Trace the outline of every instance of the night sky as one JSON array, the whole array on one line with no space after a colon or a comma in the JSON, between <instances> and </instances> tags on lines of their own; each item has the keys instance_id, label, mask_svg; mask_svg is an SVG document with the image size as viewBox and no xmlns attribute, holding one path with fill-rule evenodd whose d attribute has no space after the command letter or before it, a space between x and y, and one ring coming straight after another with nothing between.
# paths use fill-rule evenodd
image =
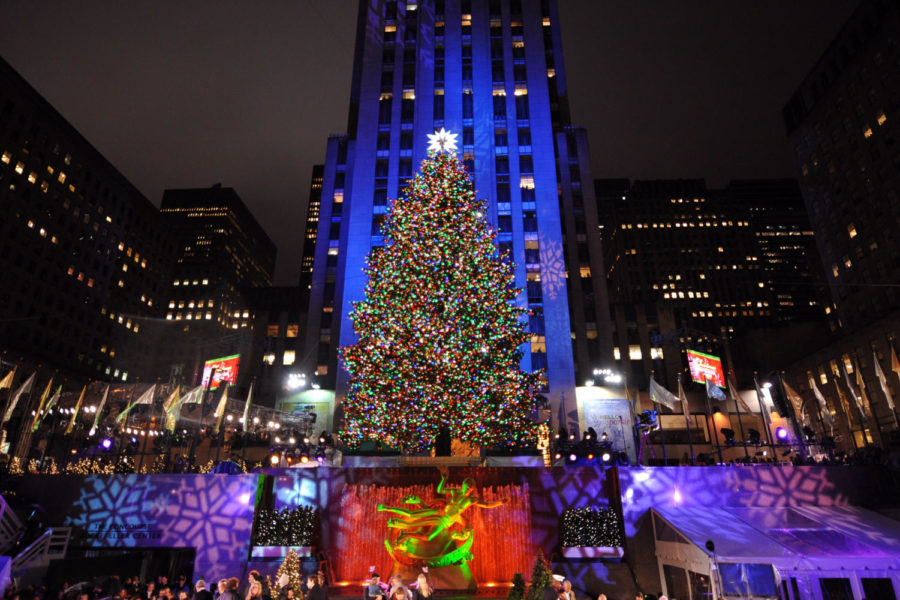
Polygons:
<instances>
[{"instance_id":1,"label":"night sky","mask_svg":"<svg viewBox=\"0 0 900 600\"><path fill-rule=\"evenodd\" d=\"M166 2L133 0L126 2L5 0L0 21L0 54L157 206L165 188L204 187L218 182L236 189L280 249L275 283L296 285L301 239L312 164L323 161L327 135L346 130L357 0L296 0L260 3L229 1ZM849 0L757 0L753 2L683 0L664 2L625 0L559 0L573 121L589 131L594 176L638 179L703 177L713 186L738 178L793 176L780 110L857 4Z\"/></svg>"}]
</instances>

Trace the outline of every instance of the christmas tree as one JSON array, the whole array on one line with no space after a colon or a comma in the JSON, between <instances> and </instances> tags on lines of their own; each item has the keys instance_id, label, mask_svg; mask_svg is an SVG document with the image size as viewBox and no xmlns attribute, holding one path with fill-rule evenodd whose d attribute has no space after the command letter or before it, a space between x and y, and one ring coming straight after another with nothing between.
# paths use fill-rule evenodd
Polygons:
<instances>
[{"instance_id":1,"label":"christmas tree","mask_svg":"<svg viewBox=\"0 0 900 600\"><path fill-rule=\"evenodd\" d=\"M368 279L364 301L355 303L350 316L359 339L355 346L341 348L342 361L350 376L343 437L352 444L378 439L407 452L418 452L431 446L441 427L448 427L451 436L476 445L523 445L535 442L537 426L532 419L536 398L537 375L520 370L521 346L530 339L525 329L525 310L513 304L518 293L508 258L497 253L494 230L487 225L485 204L477 199L465 168L454 152L453 135L434 136L428 158L400 198L389 205L383 227L385 246L372 249L365 271Z\"/></svg>"},{"instance_id":2,"label":"christmas tree","mask_svg":"<svg viewBox=\"0 0 900 600\"><path fill-rule=\"evenodd\" d=\"M506 600L523 600L526 587L525 581L521 573L515 573L512 580L512 584Z\"/></svg>"},{"instance_id":3,"label":"christmas tree","mask_svg":"<svg viewBox=\"0 0 900 600\"><path fill-rule=\"evenodd\" d=\"M552 575L550 566L546 561L542 553L539 553L532 573L530 584L524 600L542 600L544 590L550 586L552 581Z\"/></svg>"},{"instance_id":4,"label":"christmas tree","mask_svg":"<svg viewBox=\"0 0 900 600\"><path fill-rule=\"evenodd\" d=\"M286 574L288 578L287 586L294 590L295 596L299 598L299 596L303 579L300 567L300 562L299 557L294 550L289 550L278 570L276 574L276 593L280 591L282 587L282 576Z\"/></svg>"}]
</instances>

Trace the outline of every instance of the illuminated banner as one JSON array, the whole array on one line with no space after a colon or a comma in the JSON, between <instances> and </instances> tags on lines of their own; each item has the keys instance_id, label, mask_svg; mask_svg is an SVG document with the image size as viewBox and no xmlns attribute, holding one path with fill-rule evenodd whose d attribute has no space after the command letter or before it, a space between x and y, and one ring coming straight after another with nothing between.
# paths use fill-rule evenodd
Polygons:
<instances>
[{"instance_id":1,"label":"illuminated banner","mask_svg":"<svg viewBox=\"0 0 900 600\"><path fill-rule=\"evenodd\" d=\"M722 365L719 357L687 349L686 350L692 381L700 383L705 383L707 379L711 380L714 384L722 388L726 387Z\"/></svg>"},{"instance_id":2,"label":"illuminated banner","mask_svg":"<svg viewBox=\"0 0 900 600\"><path fill-rule=\"evenodd\" d=\"M235 385L237 381L240 356L239 354L211 360L205 362L203 372L202 385L205 390L209 384L209 389L213 390L217 389L223 381L230 385ZM211 385L209 382L209 377L214 368L215 369Z\"/></svg>"}]
</instances>

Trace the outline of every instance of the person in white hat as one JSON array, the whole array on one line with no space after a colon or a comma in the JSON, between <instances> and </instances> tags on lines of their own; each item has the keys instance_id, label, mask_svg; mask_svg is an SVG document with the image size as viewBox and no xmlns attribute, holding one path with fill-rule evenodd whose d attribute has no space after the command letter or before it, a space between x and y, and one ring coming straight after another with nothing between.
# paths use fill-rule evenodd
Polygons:
<instances>
[{"instance_id":1,"label":"person in white hat","mask_svg":"<svg viewBox=\"0 0 900 600\"><path fill-rule=\"evenodd\" d=\"M560 591L562 587L562 582L566 579L562 575L553 574L551 580L551 585L543 590L542 600L559 600Z\"/></svg>"}]
</instances>

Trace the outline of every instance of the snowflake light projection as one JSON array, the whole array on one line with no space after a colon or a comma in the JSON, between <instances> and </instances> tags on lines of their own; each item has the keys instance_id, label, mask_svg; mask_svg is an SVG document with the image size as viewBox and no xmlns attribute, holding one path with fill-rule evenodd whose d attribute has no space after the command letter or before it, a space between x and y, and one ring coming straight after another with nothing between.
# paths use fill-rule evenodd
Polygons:
<instances>
[{"instance_id":1,"label":"snowflake light projection","mask_svg":"<svg viewBox=\"0 0 900 600\"><path fill-rule=\"evenodd\" d=\"M111 476L87 476L81 479L77 499L73 503L63 524L82 530L87 545L95 547L187 547L196 549L195 571L208 578L219 579L241 569L249 550L253 511L252 500L258 479L252 475L232 476L220 475L170 476L115 475Z\"/></svg>"}]
</instances>

